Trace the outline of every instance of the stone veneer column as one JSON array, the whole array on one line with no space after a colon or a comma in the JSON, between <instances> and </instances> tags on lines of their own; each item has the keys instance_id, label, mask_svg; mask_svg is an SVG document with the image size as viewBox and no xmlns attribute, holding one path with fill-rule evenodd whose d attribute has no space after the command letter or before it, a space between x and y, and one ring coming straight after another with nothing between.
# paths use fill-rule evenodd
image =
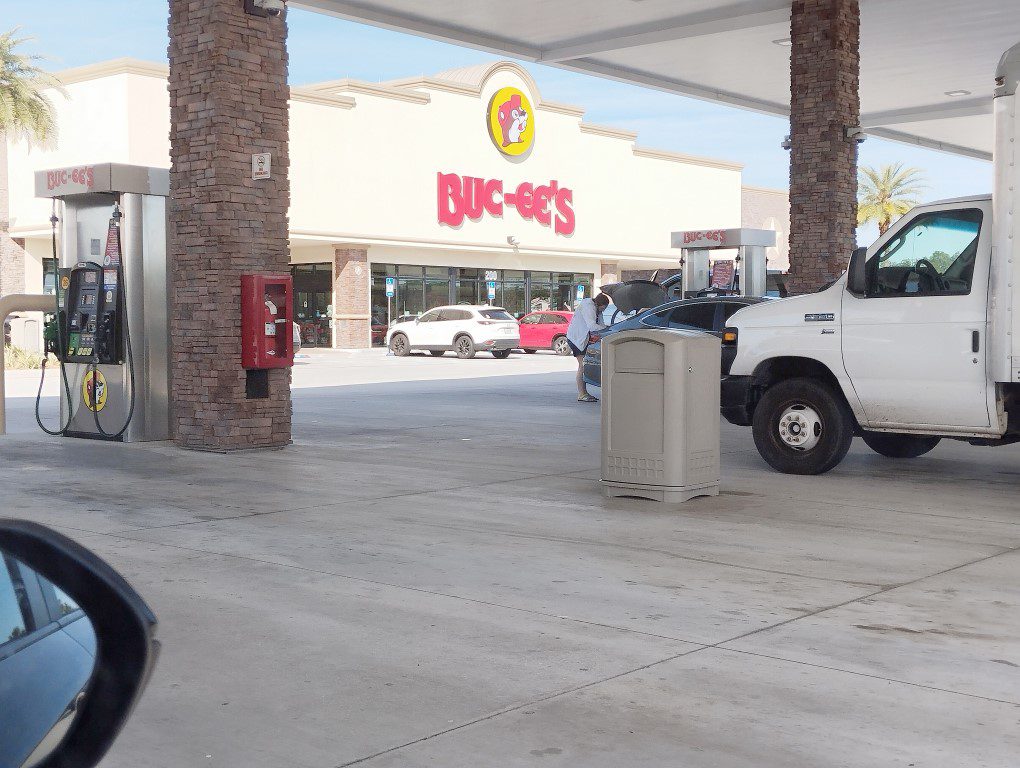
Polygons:
<instances>
[{"instance_id":1,"label":"stone veneer column","mask_svg":"<svg viewBox=\"0 0 1020 768\"><path fill-rule=\"evenodd\" d=\"M791 11L791 123L790 194L791 218L789 243L791 292L810 292L840 274L845 268L855 244L857 179L856 142L845 137L845 128L859 124L859 42L860 14L858 0L793 0Z\"/></svg>"},{"instance_id":2,"label":"stone veneer column","mask_svg":"<svg viewBox=\"0 0 1020 768\"><path fill-rule=\"evenodd\" d=\"M371 343L370 320L371 316L370 275L366 248L335 248L333 275L334 336L333 347L348 349L369 348Z\"/></svg>"},{"instance_id":3,"label":"stone veneer column","mask_svg":"<svg viewBox=\"0 0 1020 768\"><path fill-rule=\"evenodd\" d=\"M171 113L171 155L169 223L172 436L181 447L226 450L283 446L291 439L290 369L275 369L269 372L269 398L247 399L245 371L241 366L240 323L240 282L242 273L290 273L287 212L289 203L287 18L262 18L244 13L242 0L170 0L169 86ZM272 152L271 180L251 180L252 153Z\"/></svg>"},{"instance_id":4,"label":"stone veneer column","mask_svg":"<svg viewBox=\"0 0 1020 768\"><path fill-rule=\"evenodd\" d=\"M605 262L601 262L601 276L598 282L598 286L599 288L604 285L614 283L619 281L619 266L617 263Z\"/></svg>"},{"instance_id":5,"label":"stone veneer column","mask_svg":"<svg viewBox=\"0 0 1020 768\"><path fill-rule=\"evenodd\" d=\"M26 256L23 239L14 239L9 236L6 222L0 222L0 296L11 294L28 292L25 282L25 265ZM33 293L41 291L42 286L38 287Z\"/></svg>"},{"instance_id":6,"label":"stone veneer column","mask_svg":"<svg viewBox=\"0 0 1020 768\"><path fill-rule=\"evenodd\" d=\"M9 234L9 201L7 149L7 138L0 134L0 296L26 292L25 279L25 260L24 241L11 238Z\"/></svg>"}]
</instances>

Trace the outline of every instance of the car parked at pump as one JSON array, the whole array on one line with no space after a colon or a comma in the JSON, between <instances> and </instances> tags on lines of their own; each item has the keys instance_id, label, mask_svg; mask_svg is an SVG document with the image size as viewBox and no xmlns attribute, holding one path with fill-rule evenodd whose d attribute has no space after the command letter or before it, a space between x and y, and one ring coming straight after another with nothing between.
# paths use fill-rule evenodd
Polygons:
<instances>
[{"instance_id":1,"label":"car parked at pump","mask_svg":"<svg viewBox=\"0 0 1020 768\"><path fill-rule=\"evenodd\" d=\"M478 351L489 352L498 359L506 359L512 350L520 345L519 327L515 318L502 308L485 305L458 305L440 307L430 310L414 320L397 323L387 332L387 345L395 356L408 356L412 350L424 350L435 356L440 356L449 351L454 351L460 359L472 359Z\"/></svg>"},{"instance_id":2,"label":"car parked at pump","mask_svg":"<svg viewBox=\"0 0 1020 768\"><path fill-rule=\"evenodd\" d=\"M674 301L643 311L616 323L597 334L593 334L585 351L583 375L587 385L601 386L601 338L621 331L646 328L696 330L707 332L721 338L727 322L739 309L769 300L761 297L737 296L711 296Z\"/></svg>"},{"instance_id":3,"label":"car parked at pump","mask_svg":"<svg viewBox=\"0 0 1020 768\"><path fill-rule=\"evenodd\" d=\"M534 312L525 315L519 320L520 330L520 348L525 352L531 354L541 350L551 350L560 356L569 356L571 352L566 339L567 328L573 315L572 312L555 310Z\"/></svg>"}]
</instances>

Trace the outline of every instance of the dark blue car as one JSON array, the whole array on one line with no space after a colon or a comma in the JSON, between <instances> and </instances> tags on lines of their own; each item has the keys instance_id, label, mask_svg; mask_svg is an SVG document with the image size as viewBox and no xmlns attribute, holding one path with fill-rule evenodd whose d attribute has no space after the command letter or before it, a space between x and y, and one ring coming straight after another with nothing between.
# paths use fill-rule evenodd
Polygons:
<instances>
[{"instance_id":1,"label":"dark blue car","mask_svg":"<svg viewBox=\"0 0 1020 768\"><path fill-rule=\"evenodd\" d=\"M672 301L638 313L609 327L599 334L600 338L625 330L644 328L681 329L705 331L720 337L729 318L739 309L767 300L759 297L731 296L713 296ZM590 342L585 352L583 373L586 384L601 387L601 340Z\"/></svg>"}]
</instances>

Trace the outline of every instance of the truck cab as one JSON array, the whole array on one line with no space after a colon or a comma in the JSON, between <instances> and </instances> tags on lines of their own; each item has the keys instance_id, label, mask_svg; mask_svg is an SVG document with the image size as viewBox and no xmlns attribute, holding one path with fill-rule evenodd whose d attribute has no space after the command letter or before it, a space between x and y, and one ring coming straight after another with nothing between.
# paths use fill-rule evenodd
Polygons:
<instances>
[{"instance_id":1,"label":"truck cab","mask_svg":"<svg viewBox=\"0 0 1020 768\"><path fill-rule=\"evenodd\" d=\"M854 435L860 435L876 452L895 457L919 456L931 450L944 436L989 444L1011 442L1015 437L1009 415L1015 412L1016 383L996 380L989 337L1010 320L993 276L993 215L991 195L936 202L914 208L869 248L854 252L848 271L821 292L750 307L732 316L724 341L723 414L731 423L753 427L756 446L769 464L783 472L813 474L828 471L844 457Z\"/></svg>"}]
</instances>

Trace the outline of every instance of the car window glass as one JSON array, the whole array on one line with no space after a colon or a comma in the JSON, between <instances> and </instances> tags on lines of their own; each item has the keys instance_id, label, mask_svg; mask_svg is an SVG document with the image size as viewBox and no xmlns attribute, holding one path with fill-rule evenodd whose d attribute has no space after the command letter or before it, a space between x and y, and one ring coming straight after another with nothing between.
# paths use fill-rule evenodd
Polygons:
<instances>
[{"instance_id":1,"label":"car window glass","mask_svg":"<svg viewBox=\"0 0 1020 768\"><path fill-rule=\"evenodd\" d=\"M484 309L479 312L483 318L493 320L502 320L513 321L514 319L509 313L502 309Z\"/></svg>"},{"instance_id":2,"label":"car window glass","mask_svg":"<svg viewBox=\"0 0 1020 768\"><path fill-rule=\"evenodd\" d=\"M919 215L867 262L867 296L874 297L945 295L965 295L971 291L982 217L980 209L933 212Z\"/></svg>"},{"instance_id":3,"label":"car window glass","mask_svg":"<svg viewBox=\"0 0 1020 768\"><path fill-rule=\"evenodd\" d=\"M716 307L714 302L703 302L695 304L691 304L674 308L670 316L669 321L670 327L690 327L709 331L714 329L714 322Z\"/></svg>"},{"instance_id":4,"label":"car window glass","mask_svg":"<svg viewBox=\"0 0 1020 768\"><path fill-rule=\"evenodd\" d=\"M549 324L564 324L568 321L562 316L557 314L546 314L545 317L545 322Z\"/></svg>"},{"instance_id":5,"label":"car window glass","mask_svg":"<svg viewBox=\"0 0 1020 768\"><path fill-rule=\"evenodd\" d=\"M723 304L723 317L725 323L731 316L741 309L749 305L731 302L727 302Z\"/></svg>"},{"instance_id":6,"label":"car window glass","mask_svg":"<svg viewBox=\"0 0 1020 768\"><path fill-rule=\"evenodd\" d=\"M537 324L540 322L542 315L528 315L521 319L520 324L525 325Z\"/></svg>"},{"instance_id":7,"label":"car window glass","mask_svg":"<svg viewBox=\"0 0 1020 768\"><path fill-rule=\"evenodd\" d=\"M0 555L0 645L17 639L34 630L31 611L25 587L15 562L10 558Z\"/></svg>"},{"instance_id":8,"label":"car window glass","mask_svg":"<svg viewBox=\"0 0 1020 768\"><path fill-rule=\"evenodd\" d=\"M431 322L435 321L439 319L440 314L439 310L432 310L422 315L418 318L419 322Z\"/></svg>"},{"instance_id":9,"label":"car window glass","mask_svg":"<svg viewBox=\"0 0 1020 768\"><path fill-rule=\"evenodd\" d=\"M642 324L653 327L668 327L668 319L672 312L672 309L664 309L650 313L641 319Z\"/></svg>"},{"instance_id":10,"label":"car window glass","mask_svg":"<svg viewBox=\"0 0 1020 768\"><path fill-rule=\"evenodd\" d=\"M57 586L53 585L54 592L56 597L59 614L62 617L81 609L73 599Z\"/></svg>"}]
</instances>

